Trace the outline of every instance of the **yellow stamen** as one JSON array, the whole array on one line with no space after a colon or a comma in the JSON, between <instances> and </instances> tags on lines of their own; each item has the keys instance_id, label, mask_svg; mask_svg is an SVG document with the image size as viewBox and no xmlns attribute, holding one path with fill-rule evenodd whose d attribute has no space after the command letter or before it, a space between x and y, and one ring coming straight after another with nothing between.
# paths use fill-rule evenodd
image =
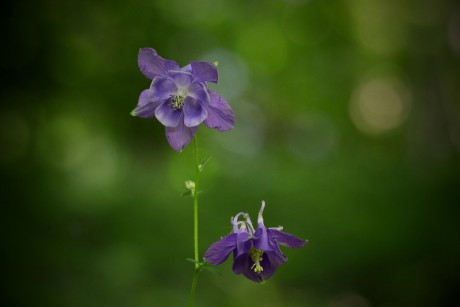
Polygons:
<instances>
[{"instance_id":1,"label":"yellow stamen","mask_svg":"<svg viewBox=\"0 0 460 307\"><path fill-rule=\"evenodd\" d=\"M260 264L260 263L263 259L261 256L263 255L263 251L258 249L255 249L252 245L249 253L251 257L254 262L250 269L251 269L255 270L253 271L259 274L263 271L263 267Z\"/></svg>"},{"instance_id":2,"label":"yellow stamen","mask_svg":"<svg viewBox=\"0 0 460 307\"><path fill-rule=\"evenodd\" d=\"M181 110L183 108L184 104L185 97L180 95L177 95L172 98L170 103L171 103L172 108L176 110Z\"/></svg>"}]
</instances>

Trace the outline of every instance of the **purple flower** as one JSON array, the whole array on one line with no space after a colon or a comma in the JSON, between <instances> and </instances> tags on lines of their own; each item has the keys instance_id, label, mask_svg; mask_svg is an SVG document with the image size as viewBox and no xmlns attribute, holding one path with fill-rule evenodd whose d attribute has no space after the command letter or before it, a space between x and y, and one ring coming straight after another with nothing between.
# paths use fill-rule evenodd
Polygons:
<instances>
[{"instance_id":1,"label":"purple flower","mask_svg":"<svg viewBox=\"0 0 460 307\"><path fill-rule=\"evenodd\" d=\"M242 274L250 280L260 283L269 279L276 271L278 266L286 262L288 258L280 251L279 244L292 248L301 248L308 242L282 231L282 227L272 228L267 229L264 225L262 216L265 204L262 200L262 205L258 217L258 226L256 231L255 231L248 214L241 212L231 219L231 223L233 227L233 232L220 240L212 244L206 252L204 256L205 261L214 265L218 265L224 262L232 252L234 261L232 269L235 274ZM238 221L241 215L246 220Z\"/></svg>"},{"instance_id":2,"label":"purple flower","mask_svg":"<svg viewBox=\"0 0 460 307\"><path fill-rule=\"evenodd\" d=\"M152 79L150 88L143 91L140 95L137 106L131 113L134 116L149 118L154 116L165 126L166 136L170 145L177 151L181 151L183 147L189 143L196 132L199 124L203 123L208 127L223 131L232 130L234 123L234 113L224 98L217 93L207 88L207 82L217 83L218 77L216 66L208 62L193 62L182 68L174 61L163 59L153 48L143 48L139 50L138 64L141 71L147 78Z\"/></svg>"}]
</instances>

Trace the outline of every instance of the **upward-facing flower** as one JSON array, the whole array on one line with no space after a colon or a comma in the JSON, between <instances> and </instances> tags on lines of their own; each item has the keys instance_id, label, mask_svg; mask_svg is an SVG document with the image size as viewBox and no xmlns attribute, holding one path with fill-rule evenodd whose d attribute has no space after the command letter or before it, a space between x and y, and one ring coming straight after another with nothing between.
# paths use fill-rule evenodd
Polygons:
<instances>
[{"instance_id":1,"label":"upward-facing flower","mask_svg":"<svg viewBox=\"0 0 460 307\"><path fill-rule=\"evenodd\" d=\"M165 126L167 140L173 149L179 151L190 142L197 130L198 126L202 123L211 128L223 131L232 129L234 124L234 113L224 98L217 93L207 88L207 82L217 83L218 77L216 66L208 62L193 62L182 68L174 61L163 59L153 48L143 48L139 50L138 64L141 71L147 78L152 79L150 88L143 91L140 95L137 107L132 111L131 115L146 118L155 117Z\"/></svg>"},{"instance_id":2,"label":"upward-facing flower","mask_svg":"<svg viewBox=\"0 0 460 307\"><path fill-rule=\"evenodd\" d=\"M258 217L258 227L255 232L248 213L238 213L236 217L231 219L233 229L233 233L212 244L206 252L204 258L207 262L216 265L223 263L232 251L234 261L232 269L235 274L242 274L249 279L258 283L266 281L276 272L279 265L283 264L287 261L287 257L280 251L279 244L292 248L301 248L306 244L307 240L302 240L290 234L283 232L281 227L268 229L264 226L262 214L265 206L263 201ZM240 216L244 217L245 221L237 221Z\"/></svg>"}]
</instances>

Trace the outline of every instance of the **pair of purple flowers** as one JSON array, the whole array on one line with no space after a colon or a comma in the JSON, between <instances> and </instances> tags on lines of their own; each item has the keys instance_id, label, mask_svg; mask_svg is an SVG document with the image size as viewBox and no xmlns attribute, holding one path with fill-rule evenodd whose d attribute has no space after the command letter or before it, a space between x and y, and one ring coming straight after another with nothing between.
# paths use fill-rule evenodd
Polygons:
<instances>
[{"instance_id":1,"label":"pair of purple flowers","mask_svg":"<svg viewBox=\"0 0 460 307\"><path fill-rule=\"evenodd\" d=\"M272 228L266 228L263 222L263 211L266 203L262 200L262 205L259 212L257 221L258 225L257 230L255 230L248 214L243 212L238 213L231 221L233 228L233 232L220 240L212 244L206 252L204 256L205 261L214 265L218 265L224 262L232 252L233 254L233 265L232 269L235 274L242 274L249 279L255 282L261 283L267 280L276 272L279 265L283 264L287 261L287 257L281 252L279 244L291 248L301 248L308 242L282 231L282 227ZM240 217L244 217L242 221L238 221Z\"/></svg>"},{"instance_id":2,"label":"pair of purple flowers","mask_svg":"<svg viewBox=\"0 0 460 307\"><path fill-rule=\"evenodd\" d=\"M140 95L137 106L130 114L144 118L150 118L154 116L165 126L167 140L173 149L180 151L191 141L201 123L203 123L208 127L223 131L231 130L234 125L234 113L224 98L217 93L207 88L207 82L217 83L218 77L216 65L208 62L193 62L181 68L175 61L163 59L153 48L143 48L139 50L138 65L143 75L152 80L150 88L143 91Z\"/></svg>"},{"instance_id":3,"label":"pair of purple flowers","mask_svg":"<svg viewBox=\"0 0 460 307\"><path fill-rule=\"evenodd\" d=\"M193 62L182 68L174 61L164 59L152 48L143 48L139 50L138 65L143 75L152 80L150 87L141 93L136 107L131 114L135 116L146 118L156 117L165 127L167 140L173 149L180 151L191 141L201 123L208 127L223 131L231 130L234 125L234 113L224 98L217 93L207 88L207 82L217 83L218 79L216 65L208 62ZM222 263L233 253L233 271L237 274L242 274L249 279L259 283L268 280L277 270L278 266L286 262L288 258L280 251L279 244L292 248L301 248L308 242L282 231L282 227L274 228L265 228L262 213L266 204L263 201L258 217L258 226L255 230L248 214L243 212L238 213L231 221L233 228L233 233L224 237L210 246L204 256L204 261L217 266Z\"/></svg>"}]
</instances>

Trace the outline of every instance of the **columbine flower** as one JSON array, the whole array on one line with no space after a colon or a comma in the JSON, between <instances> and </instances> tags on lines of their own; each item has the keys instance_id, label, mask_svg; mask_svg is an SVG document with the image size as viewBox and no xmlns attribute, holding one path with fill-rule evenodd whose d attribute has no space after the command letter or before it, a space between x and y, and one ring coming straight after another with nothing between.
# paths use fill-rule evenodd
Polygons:
<instances>
[{"instance_id":1,"label":"columbine flower","mask_svg":"<svg viewBox=\"0 0 460 307\"><path fill-rule=\"evenodd\" d=\"M306 244L307 240L302 240L290 234L283 232L281 227L267 229L264 225L263 220L263 211L266 203L262 200L262 205L258 217L258 229L255 231L248 214L241 212L231 219L231 223L233 227L233 233L212 244L206 252L204 256L205 261L214 265L218 265L224 262L232 252L234 261L232 269L235 274L242 274L250 280L260 283L269 279L276 271L278 266L286 262L288 258L280 251L279 244L292 248L301 248ZM243 216L244 221L238 221L240 216Z\"/></svg>"},{"instance_id":2,"label":"columbine flower","mask_svg":"<svg viewBox=\"0 0 460 307\"><path fill-rule=\"evenodd\" d=\"M169 143L175 150L179 151L190 142L197 130L198 126L202 123L209 127L222 131L232 130L234 123L234 113L224 98L214 91L207 89L207 82L217 83L218 77L216 66L208 62L193 62L182 68L174 61L163 59L153 48L143 48L139 50L138 64L141 71L147 78L152 79L150 88L143 91L140 95L136 109L132 111L132 115L145 118L156 117L166 128L166 135Z\"/></svg>"}]
</instances>

